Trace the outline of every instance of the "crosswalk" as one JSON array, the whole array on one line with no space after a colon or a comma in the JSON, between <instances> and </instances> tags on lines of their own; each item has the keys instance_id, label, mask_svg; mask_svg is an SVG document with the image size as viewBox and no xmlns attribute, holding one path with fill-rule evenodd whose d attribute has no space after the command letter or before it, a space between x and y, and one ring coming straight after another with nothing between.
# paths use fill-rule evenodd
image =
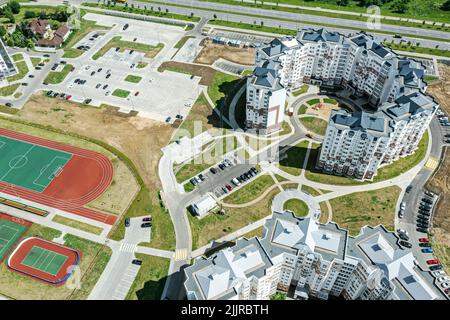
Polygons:
<instances>
[{"instance_id":1,"label":"crosswalk","mask_svg":"<svg viewBox=\"0 0 450 320\"><path fill-rule=\"evenodd\" d=\"M426 162L425 167L426 168L432 171L436 169L439 163L439 162L436 158L432 157L429 157L428 161Z\"/></svg>"},{"instance_id":2,"label":"crosswalk","mask_svg":"<svg viewBox=\"0 0 450 320\"><path fill-rule=\"evenodd\" d=\"M122 252L127 252L131 253L135 252L137 248L137 244L129 243L121 243L120 249L118 249Z\"/></svg>"},{"instance_id":3,"label":"crosswalk","mask_svg":"<svg viewBox=\"0 0 450 320\"><path fill-rule=\"evenodd\" d=\"M185 260L187 259L188 254L188 250L186 249L178 249L175 251L174 258L174 259L178 261Z\"/></svg>"}]
</instances>

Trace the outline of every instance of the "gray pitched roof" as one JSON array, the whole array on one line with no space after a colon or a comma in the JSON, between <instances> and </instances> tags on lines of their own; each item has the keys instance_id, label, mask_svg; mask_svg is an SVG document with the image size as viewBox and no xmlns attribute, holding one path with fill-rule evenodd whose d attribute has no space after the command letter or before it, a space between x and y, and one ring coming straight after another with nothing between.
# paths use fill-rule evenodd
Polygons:
<instances>
[{"instance_id":1,"label":"gray pitched roof","mask_svg":"<svg viewBox=\"0 0 450 320\"><path fill-rule=\"evenodd\" d=\"M315 30L311 29L304 32L303 32L301 40L319 42L319 41L340 42L338 41L342 38L340 34L336 32L329 32L322 28L323 29Z\"/></svg>"},{"instance_id":2,"label":"gray pitched roof","mask_svg":"<svg viewBox=\"0 0 450 320\"><path fill-rule=\"evenodd\" d=\"M380 113L373 114L365 112L361 112L348 113L344 111L333 111L331 115L331 120L336 124L348 127L354 130L370 130L380 132L387 132L387 125L386 118Z\"/></svg>"},{"instance_id":3,"label":"gray pitched roof","mask_svg":"<svg viewBox=\"0 0 450 320\"><path fill-rule=\"evenodd\" d=\"M431 110L438 105L433 101L433 99L425 95L420 92L414 92L409 94L401 96L395 100L394 104L392 104L385 106L385 112L390 116L394 118L398 118L407 117L418 114L426 110Z\"/></svg>"}]
</instances>

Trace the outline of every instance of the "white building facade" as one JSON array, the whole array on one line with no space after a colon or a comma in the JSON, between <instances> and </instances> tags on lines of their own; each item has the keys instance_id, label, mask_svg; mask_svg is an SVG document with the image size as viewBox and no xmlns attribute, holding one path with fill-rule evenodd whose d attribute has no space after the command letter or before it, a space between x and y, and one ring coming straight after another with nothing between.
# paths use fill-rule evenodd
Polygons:
<instances>
[{"instance_id":1,"label":"white building facade","mask_svg":"<svg viewBox=\"0 0 450 320\"><path fill-rule=\"evenodd\" d=\"M399 238L382 227L364 227L357 237L349 237L346 230L340 229L334 222L323 225L310 218L298 218L289 212L279 213L275 212L270 220L266 221L263 238L239 239L234 247L225 249L208 258L198 258L193 265L185 269L186 280L185 285L188 299L196 300L211 299L241 299L267 299L277 291L286 291L293 286L294 298L301 299L317 298L325 300L332 296L354 300L358 299L365 300L436 300L445 298L435 286L431 275L416 266L412 252L398 245Z\"/></svg>"}]
</instances>

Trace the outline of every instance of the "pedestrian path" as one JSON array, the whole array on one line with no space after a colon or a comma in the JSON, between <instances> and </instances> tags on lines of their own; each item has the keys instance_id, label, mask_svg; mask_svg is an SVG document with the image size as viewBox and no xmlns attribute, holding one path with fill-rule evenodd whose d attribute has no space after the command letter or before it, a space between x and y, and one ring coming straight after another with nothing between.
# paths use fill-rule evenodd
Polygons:
<instances>
[{"instance_id":1,"label":"pedestrian path","mask_svg":"<svg viewBox=\"0 0 450 320\"><path fill-rule=\"evenodd\" d=\"M177 262L178 261L186 260L188 255L188 250L186 249L178 249L175 251L174 258Z\"/></svg>"},{"instance_id":2,"label":"pedestrian path","mask_svg":"<svg viewBox=\"0 0 450 320\"><path fill-rule=\"evenodd\" d=\"M128 243L125 242L121 243L119 251L123 252L127 252L132 253L136 251L137 245L133 243Z\"/></svg>"}]
</instances>

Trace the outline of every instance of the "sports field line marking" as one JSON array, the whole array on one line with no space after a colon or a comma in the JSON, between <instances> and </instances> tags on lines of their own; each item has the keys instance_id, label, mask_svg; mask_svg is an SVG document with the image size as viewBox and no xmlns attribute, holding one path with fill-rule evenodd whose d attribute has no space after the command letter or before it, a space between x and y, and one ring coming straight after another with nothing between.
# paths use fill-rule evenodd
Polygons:
<instances>
[{"instance_id":1,"label":"sports field line marking","mask_svg":"<svg viewBox=\"0 0 450 320\"><path fill-rule=\"evenodd\" d=\"M67 159L66 158L59 156L54 156L52 160L46 165L42 167L38 176L34 179L33 184L43 188L45 188L48 184L47 185L43 185L39 183L35 182L40 179L40 178L47 169L52 165L55 160L59 159L66 160L66 164L70 159L71 158ZM54 172L52 172L50 176L47 177L48 178L46 179L51 181L50 177ZM57 167L60 168L61 168L62 171L62 167Z\"/></svg>"},{"instance_id":2,"label":"sports field line marking","mask_svg":"<svg viewBox=\"0 0 450 320\"><path fill-rule=\"evenodd\" d=\"M9 168L9 169L0 179L0 181L4 181L5 177L15 168ZM35 146L36 145L31 145L29 149L23 154L21 156L23 157L27 155Z\"/></svg>"},{"instance_id":3,"label":"sports field line marking","mask_svg":"<svg viewBox=\"0 0 450 320\"><path fill-rule=\"evenodd\" d=\"M4 148L3 147L6 143L7 142L1 141L0 142L0 149Z\"/></svg>"},{"instance_id":4,"label":"sports field line marking","mask_svg":"<svg viewBox=\"0 0 450 320\"><path fill-rule=\"evenodd\" d=\"M8 239L0 238L0 240L6 241L6 244L2 246L4 247L2 249L7 246L8 246L9 242L11 242L16 236L19 231L20 233L20 230L16 228L10 227L12 226L3 225L1 226L0 227L0 232L4 229L10 229L14 231L14 236L13 236ZM2 251L1 249L0 251Z\"/></svg>"}]
</instances>

